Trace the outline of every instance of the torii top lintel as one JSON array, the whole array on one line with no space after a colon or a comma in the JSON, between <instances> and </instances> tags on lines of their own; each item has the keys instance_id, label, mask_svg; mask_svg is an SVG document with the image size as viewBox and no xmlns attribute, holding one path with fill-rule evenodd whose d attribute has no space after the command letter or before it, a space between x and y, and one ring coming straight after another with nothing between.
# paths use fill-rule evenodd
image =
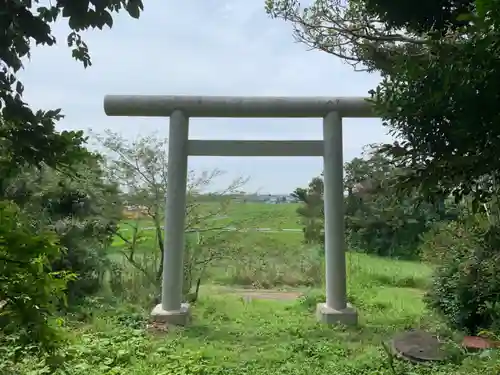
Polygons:
<instances>
[{"instance_id":1,"label":"torii top lintel","mask_svg":"<svg viewBox=\"0 0 500 375\"><path fill-rule=\"evenodd\" d=\"M109 116L169 117L175 110L182 110L189 117L262 118L317 118L326 116L330 112L338 112L342 117L359 118L370 118L377 117L374 112L372 104L364 97L251 97L217 96L161 95L106 95L104 99L104 111Z\"/></svg>"}]
</instances>

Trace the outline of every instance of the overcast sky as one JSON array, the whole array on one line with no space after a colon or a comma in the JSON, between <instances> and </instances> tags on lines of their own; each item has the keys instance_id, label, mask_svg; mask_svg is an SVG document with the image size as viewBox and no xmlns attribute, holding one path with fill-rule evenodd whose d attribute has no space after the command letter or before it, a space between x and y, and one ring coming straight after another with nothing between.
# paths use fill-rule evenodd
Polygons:
<instances>
[{"instance_id":1,"label":"overcast sky","mask_svg":"<svg viewBox=\"0 0 500 375\"><path fill-rule=\"evenodd\" d=\"M166 137L168 133L168 119L154 118L114 118L105 116L103 109L104 94L163 94L224 95L363 96L378 84L379 76L356 72L336 58L323 52L311 51L294 41L290 25L280 20L272 20L265 13L263 0L145 0L145 11L137 21L124 14L116 17L112 30L94 31L85 34L93 60L93 66L85 70L82 65L73 60L65 42L68 29L62 22L53 29L60 45L49 48L36 48L22 75L26 88L25 95L29 103L37 108L62 108L66 118L59 123L60 129L92 129L99 132L108 129L122 133L127 139L156 132ZM322 158L236 158L190 157L189 168L200 171L218 168L227 172L215 182L214 189L223 188L232 178L249 175L250 179L244 190L278 193L288 193L297 187L306 185L310 179L322 171ZM321 121L316 119L192 119L189 137L196 139L321 139ZM389 140L379 119L349 119L344 121L344 156L346 161L360 154L365 144Z\"/></svg>"}]
</instances>

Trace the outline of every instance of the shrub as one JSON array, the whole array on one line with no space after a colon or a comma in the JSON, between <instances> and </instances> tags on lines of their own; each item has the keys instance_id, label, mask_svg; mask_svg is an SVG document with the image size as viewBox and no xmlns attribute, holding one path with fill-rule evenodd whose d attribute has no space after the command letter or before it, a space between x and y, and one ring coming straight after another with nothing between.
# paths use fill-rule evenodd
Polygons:
<instances>
[{"instance_id":1,"label":"shrub","mask_svg":"<svg viewBox=\"0 0 500 375\"><path fill-rule=\"evenodd\" d=\"M100 219L94 219L78 220L75 219L71 220L61 220L56 225L61 244L66 250L57 260L52 263L53 270L69 270L78 276L68 284L68 295L70 302L72 302L96 293L102 288L105 271L109 268L110 263L106 253L107 238L111 230L101 223Z\"/></svg>"},{"instance_id":2,"label":"shrub","mask_svg":"<svg viewBox=\"0 0 500 375\"><path fill-rule=\"evenodd\" d=\"M423 237L422 252L427 260L434 262L436 267L434 272L432 284L426 298L428 306L438 311L452 327L475 335L480 329L494 330L500 328L500 305L498 296L500 295L500 228L489 224L486 218L478 215L461 222L453 222L440 225Z\"/></svg>"},{"instance_id":3,"label":"shrub","mask_svg":"<svg viewBox=\"0 0 500 375\"><path fill-rule=\"evenodd\" d=\"M14 339L16 343L15 347L21 350L33 344L47 352L53 352L60 341L57 334L57 330L53 327L53 318L60 300L64 298L67 282L74 276L66 272L52 272L50 261L60 256L61 249L53 232L34 232L30 221L23 216L15 204L3 201L0 206L0 300L2 304L0 318L1 340Z\"/></svg>"},{"instance_id":4,"label":"shrub","mask_svg":"<svg viewBox=\"0 0 500 375\"><path fill-rule=\"evenodd\" d=\"M121 215L122 208L117 186L107 183L103 176L98 156L89 156L85 161L72 166L72 173L55 170L46 166L42 168L26 167L19 173L4 181L1 191L2 196L16 203L22 212L32 218L33 231L45 231L48 227L57 234L61 247L65 249L59 256L51 260L53 271L70 271L78 277L68 285L70 300L85 297L98 291L101 287L104 272L108 264L105 249L109 246Z\"/></svg>"}]
</instances>

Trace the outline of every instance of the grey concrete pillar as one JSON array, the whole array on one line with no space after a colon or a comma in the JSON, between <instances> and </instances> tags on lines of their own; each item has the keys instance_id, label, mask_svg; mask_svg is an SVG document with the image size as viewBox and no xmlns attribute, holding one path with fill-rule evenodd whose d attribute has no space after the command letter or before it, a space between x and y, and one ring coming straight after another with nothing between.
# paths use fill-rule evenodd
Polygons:
<instances>
[{"instance_id":1,"label":"grey concrete pillar","mask_svg":"<svg viewBox=\"0 0 500 375\"><path fill-rule=\"evenodd\" d=\"M338 112L330 112L323 120L324 156L324 203L325 225L325 253L326 275L326 303L318 305L317 313L318 319L326 323L336 323L355 324L357 320L357 313L347 304L346 279L346 273L344 209L343 164L343 145L342 118Z\"/></svg>"},{"instance_id":2,"label":"grey concrete pillar","mask_svg":"<svg viewBox=\"0 0 500 375\"><path fill-rule=\"evenodd\" d=\"M323 119L324 151L324 203L325 225L325 251L326 273L326 300L327 306L337 310L345 309L346 305L346 277L345 254L344 225L344 199L343 176L343 144L342 119L338 113L332 112Z\"/></svg>"},{"instance_id":3,"label":"grey concrete pillar","mask_svg":"<svg viewBox=\"0 0 500 375\"><path fill-rule=\"evenodd\" d=\"M174 324L183 325L187 323L189 316L189 306L182 303L183 263L185 236L186 193L188 162L188 147L189 119L181 110L175 110L170 117L170 121L168 145L168 166L164 242L163 270L161 304L155 307L152 314L155 320Z\"/></svg>"}]
</instances>

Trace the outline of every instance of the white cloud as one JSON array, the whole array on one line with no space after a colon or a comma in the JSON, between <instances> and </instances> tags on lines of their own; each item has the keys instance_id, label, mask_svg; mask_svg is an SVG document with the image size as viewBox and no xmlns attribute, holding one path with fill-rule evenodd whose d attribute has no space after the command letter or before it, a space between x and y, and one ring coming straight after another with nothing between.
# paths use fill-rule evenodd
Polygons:
<instances>
[{"instance_id":1,"label":"white cloud","mask_svg":"<svg viewBox=\"0 0 500 375\"><path fill-rule=\"evenodd\" d=\"M102 110L104 94L173 94L218 95L363 96L378 83L378 76L353 72L351 68L333 56L317 51L308 51L305 46L294 42L290 25L278 20L272 20L265 13L263 0L185 0L181 1L146 0L144 13L139 20L133 20L124 14L117 16L112 30L89 32L85 35L93 57L93 66L86 70L72 59L65 42L67 28L63 23L56 25L55 32L60 41L57 47L36 49L23 74L27 98L31 104L44 108L61 107L66 117L60 124L60 128L103 130L107 128L120 132L128 138L156 131L168 135L168 120L151 118L107 118ZM226 180L241 175L251 176L248 190L261 188L266 191L287 192L300 185L304 185L322 170L322 160L318 158L192 158L189 165L194 169L210 169L216 167L227 171ZM320 120L260 119L193 119L190 132L192 138L229 139L317 139L321 137ZM348 119L344 127L344 150L346 160L360 154L363 145L388 139L378 119Z\"/></svg>"}]
</instances>

